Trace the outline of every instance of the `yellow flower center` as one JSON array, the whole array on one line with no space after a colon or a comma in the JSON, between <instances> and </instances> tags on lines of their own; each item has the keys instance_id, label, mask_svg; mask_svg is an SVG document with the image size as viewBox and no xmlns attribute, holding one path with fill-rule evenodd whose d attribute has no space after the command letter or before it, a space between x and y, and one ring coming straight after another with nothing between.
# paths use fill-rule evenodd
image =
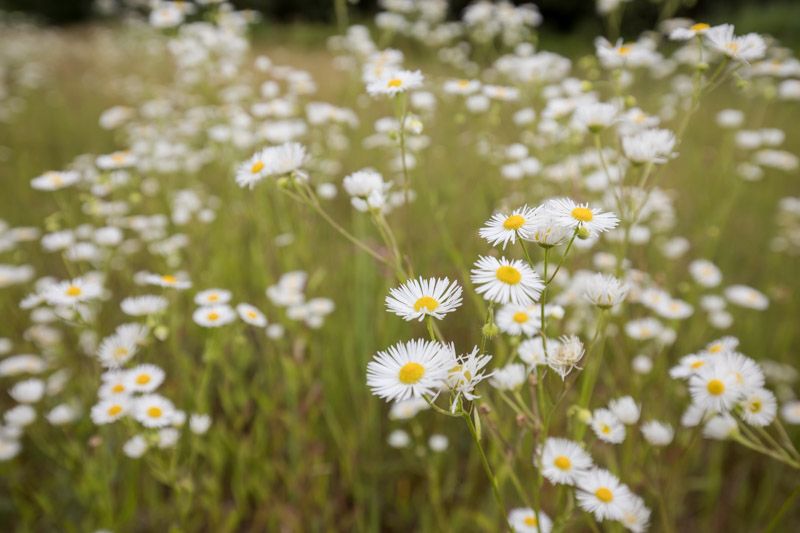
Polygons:
<instances>
[{"instance_id":1,"label":"yellow flower center","mask_svg":"<svg viewBox=\"0 0 800 533\"><path fill-rule=\"evenodd\" d=\"M220 315L218 313L214 312L211 312L207 314L207 319L211 321L215 321L219 319Z\"/></svg>"},{"instance_id":2,"label":"yellow flower center","mask_svg":"<svg viewBox=\"0 0 800 533\"><path fill-rule=\"evenodd\" d=\"M117 384L112 387L112 392L117 394L121 393L125 391L125 389L124 385L120 384Z\"/></svg>"},{"instance_id":3,"label":"yellow flower center","mask_svg":"<svg viewBox=\"0 0 800 533\"><path fill-rule=\"evenodd\" d=\"M526 517L523 521L526 526L535 527L538 525L535 515L531 515Z\"/></svg>"},{"instance_id":4,"label":"yellow flower center","mask_svg":"<svg viewBox=\"0 0 800 533\"><path fill-rule=\"evenodd\" d=\"M264 168L265 164L261 161L257 161L252 164L251 168L251 172L252 174L256 174L258 173Z\"/></svg>"},{"instance_id":5,"label":"yellow flower center","mask_svg":"<svg viewBox=\"0 0 800 533\"><path fill-rule=\"evenodd\" d=\"M58 186L62 185L63 183L63 179L61 175L57 173L55 173L50 175L50 180L53 185Z\"/></svg>"},{"instance_id":6,"label":"yellow flower center","mask_svg":"<svg viewBox=\"0 0 800 533\"><path fill-rule=\"evenodd\" d=\"M736 42L731 42L726 44L726 47L728 51L732 54L736 54L738 52L739 48L739 44Z\"/></svg>"},{"instance_id":7,"label":"yellow flower center","mask_svg":"<svg viewBox=\"0 0 800 533\"><path fill-rule=\"evenodd\" d=\"M721 395L725 390L725 385L721 380L717 379L711 379L707 384L707 389L709 393L715 396Z\"/></svg>"},{"instance_id":8,"label":"yellow flower center","mask_svg":"<svg viewBox=\"0 0 800 533\"><path fill-rule=\"evenodd\" d=\"M109 416L115 416L119 414L122 410L122 406L115 404L110 407L107 411L107 412Z\"/></svg>"},{"instance_id":9,"label":"yellow flower center","mask_svg":"<svg viewBox=\"0 0 800 533\"><path fill-rule=\"evenodd\" d=\"M418 312L422 309L425 308L427 311L432 312L439 306L439 303L433 298L429 296L423 296L416 301L414 305L414 310Z\"/></svg>"},{"instance_id":10,"label":"yellow flower center","mask_svg":"<svg viewBox=\"0 0 800 533\"><path fill-rule=\"evenodd\" d=\"M459 87L464 88L468 86L470 82L471 81L464 79L462 79L458 81L458 85Z\"/></svg>"},{"instance_id":11,"label":"yellow flower center","mask_svg":"<svg viewBox=\"0 0 800 533\"><path fill-rule=\"evenodd\" d=\"M503 223L503 227L508 230L517 230L521 228L525 222L524 217L518 214L515 214L508 217Z\"/></svg>"},{"instance_id":12,"label":"yellow flower center","mask_svg":"<svg viewBox=\"0 0 800 533\"><path fill-rule=\"evenodd\" d=\"M698 32L706 30L710 28L710 25L706 23L696 23L690 27L690 31Z\"/></svg>"},{"instance_id":13,"label":"yellow flower center","mask_svg":"<svg viewBox=\"0 0 800 533\"><path fill-rule=\"evenodd\" d=\"M595 492L595 496L601 501L605 503L610 503L613 499L613 494L611 490L605 487L600 487Z\"/></svg>"},{"instance_id":14,"label":"yellow flower center","mask_svg":"<svg viewBox=\"0 0 800 533\"><path fill-rule=\"evenodd\" d=\"M398 78L393 78L388 81L387 86L390 88L398 88L402 86L402 80Z\"/></svg>"},{"instance_id":15,"label":"yellow flower center","mask_svg":"<svg viewBox=\"0 0 800 533\"><path fill-rule=\"evenodd\" d=\"M571 467L571 462L569 458L565 456L561 455L561 456L556 457L554 461L554 465L561 470L569 470Z\"/></svg>"},{"instance_id":16,"label":"yellow flower center","mask_svg":"<svg viewBox=\"0 0 800 533\"><path fill-rule=\"evenodd\" d=\"M219 295L215 293L209 295L207 299L211 302L215 302L219 300Z\"/></svg>"},{"instance_id":17,"label":"yellow flower center","mask_svg":"<svg viewBox=\"0 0 800 533\"><path fill-rule=\"evenodd\" d=\"M705 362L701 360L699 360L692 363L691 363L690 367L693 369L697 369L701 367L705 364Z\"/></svg>"},{"instance_id":18,"label":"yellow flower center","mask_svg":"<svg viewBox=\"0 0 800 533\"><path fill-rule=\"evenodd\" d=\"M524 312L520 311L516 312L513 316L513 320L517 323L522 324L528 321L528 314Z\"/></svg>"},{"instance_id":19,"label":"yellow flower center","mask_svg":"<svg viewBox=\"0 0 800 533\"><path fill-rule=\"evenodd\" d=\"M757 413L761 411L762 407L762 405L761 401L757 400L753 400L750 404L749 406L749 410L753 413Z\"/></svg>"},{"instance_id":20,"label":"yellow flower center","mask_svg":"<svg viewBox=\"0 0 800 533\"><path fill-rule=\"evenodd\" d=\"M161 277L161 280L165 283L172 284L176 282L177 280L176 276L170 275L165 275Z\"/></svg>"},{"instance_id":21,"label":"yellow flower center","mask_svg":"<svg viewBox=\"0 0 800 533\"><path fill-rule=\"evenodd\" d=\"M116 153L111 156L112 160L117 163L120 163L124 161L126 156L126 153Z\"/></svg>"},{"instance_id":22,"label":"yellow flower center","mask_svg":"<svg viewBox=\"0 0 800 533\"><path fill-rule=\"evenodd\" d=\"M140 385L144 385L151 381L151 377L147 374L141 374L136 377L136 383Z\"/></svg>"},{"instance_id":23,"label":"yellow flower center","mask_svg":"<svg viewBox=\"0 0 800 533\"><path fill-rule=\"evenodd\" d=\"M76 297L81 295L83 290L79 287L75 285L71 285L67 287L66 292L67 295L72 297Z\"/></svg>"},{"instance_id":24,"label":"yellow flower center","mask_svg":"<svg viewBox=\"0 0 800 533\"><path fill-rule=\"evenodd\" d=\"M521 273L515 268L509 265L503 265L498 268L496 272L496 278L500 281L507 284L512 285L518 284L521 280Z\"/></svg>"},{"instance_id":25,"label":"yellow flower center","mask_svg":"<svg viewBox=\"0 0 800 533\"><path fill-rule=\"evenodd\" d=\"M254 311L251 310L246 313L246 314L249 318L253 319L257 318L258 314Z\"/></svg>"},{"instance_id":26,"label":"yellow flower center","mask_svg":"<svg viewBox=\"0 0 800 533\"><path fill-rule=\"evenodd\" d=\"M631 51L631 47L626 45L622 46L618 49L618 54L622 56L627 56Z\"/></svg>"},{"instance_id":27,"label":"yellow flower center","mask_svg":"<svg viewBox=\"0 0 800 533\"><path fill-rule=\"evenodd\" d=\"M401 383L408 385L413 385L421 380L425 373L425 369L421 364L414 362L408 362L399 370L399 379Z\"/></svg>"},{"instance_id":28,"label":"yellow flower center","mask_svg":"<svg viewBox=\"0 0 800 533\"><path fill-rule=\"evenodd\" d=\"M151 406L153 407L148 408L146 414L151 418L160 418L163 414L163 413L162 409L156 406Z\"/></svg>"},{"instance_id":29,"label":"yellow flower center","mask_svg":"<svg viewBox=\"0 0 800 533\"><path fill-rule=\"evenodd\" d=\"M611 430L610 426L606 424L605 424L601 426L601 432L604 434L609 434Z\"/></svg>"},{"instance_id":30,"label":"yellow flower center","mask_svg":"<svg viewBox=\"0 0 800 533\"><path fill-rule=\"evenodd\" d=\"M717 353L721 351L722 349L722 345L718 344L714 344L708 348L708 351L712 353Z\"/></svg>"},{"instance_id":31,"label":"yellow flower center","mask_svg":"<svg viewBox=\"0 0 800 533\"><path fill-rule=\"evenodd\" d=\"M581 222L589 222L593 220L593 214L590 208L582 207L575 207L571 212L571 216L575 219Z\"/></svg>"}]
</instances>

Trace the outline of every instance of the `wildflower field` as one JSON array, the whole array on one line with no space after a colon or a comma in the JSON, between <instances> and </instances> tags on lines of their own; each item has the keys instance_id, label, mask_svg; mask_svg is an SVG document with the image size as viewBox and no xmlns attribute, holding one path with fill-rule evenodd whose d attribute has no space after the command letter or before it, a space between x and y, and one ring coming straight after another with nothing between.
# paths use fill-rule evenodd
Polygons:
<instances>
[{"instance_id":1,"label":"wildflower field","mask_svg":"<svg viewBox=\"0 0 800 533\"><path fill-rule=\"evenodd\" d=\"M170 2L133 2L102 21L75 28L43 27L9 15L0 17L0 303L0 522L2 531L110 531L743 532L800 530L800 184L800 62L791 46L721 21L688 21L666 6L653 30L632 36L620 22L627 2L586 3L604 19L605 34L549 43L536 6L477 1L451 19L444 0L384 0L376 19L346 24L347 3L336 2L340 28L272 27L222 1Z\"/></svg>"}]
</instances>

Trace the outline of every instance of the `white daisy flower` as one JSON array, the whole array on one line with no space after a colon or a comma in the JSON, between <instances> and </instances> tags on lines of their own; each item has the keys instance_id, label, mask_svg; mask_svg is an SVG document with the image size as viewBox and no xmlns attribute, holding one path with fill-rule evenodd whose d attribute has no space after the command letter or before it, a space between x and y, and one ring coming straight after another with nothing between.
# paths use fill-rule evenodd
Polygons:
<instances>
[{"instance_id":1,"label":"white daisy flower","mask_svg":"<svg viewBox=\"0 0 800 533\"><path fill-rule=\"evenodd\" d=\"M96 162L97 167L103 170L112 170L130 167L137 163L137 157L132 152L125 150L119 151L97 157Z\"/></svg>"},{"instance_id":2,"label":"white daisy flower","mask_svg":"<svg viewBox=\"0 0 800 533\"><path fill-rule=\"evenodd\" d=\"M131 410L132 404L130 398L126 396L120 396L115 398L102 400L91 409L90 414L92 421L97 425L107 424L115 421L126 415Z\"/></svg>"},{"instance_id":3,"label":"white daisy flower","mask_svg":"<svg viewBox=\"0 0 800 533\"><path fill-rule=\"evenodd\" d=\"M609 401L609 409L624 425L632 425L638 422L640 415L640 407L631 396L625 396Z\"/></svg>"},{"instance_id":4,"label":"white daisy flower","mask_svg":"<svg viewBox=\"0 0 800 533\"><path fill-rule=\"evenodd\" d=\"M246 303L241 303L236 306L236 310L239 316L245 323L258 327L267 327L267 320L264 314L256 307Z\"/></svg>"},{"instance_id":5,"label":"white daisy flower","mask_svg":"<svg viewBox=\"0 0 800 533\"><path fill-rule=\"evenodd\" d=\"M693 306L683 300L671 299L666 300L653 307L653 309L660 317L670 320L680 320L685 319L692 315L694 311Z\"/></svg>"},{"instance_id":6,"label":"white daisy flower","mask_svg":"<svg viewBox=\"0 0 800 533\"><path fill-rule=\"evenodd\" d=\"M226 304L231 300L231 292L223 289L209 289L200 292L195 295L194 302L200 306L208 306Z\"/></svg>"},{"instance_id":7,"label":"white daisy flower","mask_svg":"<svg viewBox=\"0 0 800 533\"><path fill-rule=\"evenodd\" d=\"M622 137L622 146L625 157L635 164L643 164L648 163L663 164L673 157L673 150L676 143L676 139L674 133L668 130L655 128L641 131L630 135L626 135Z\"/></svg>"},{"instance_id":8,"label":"white daisy flower","mask_svg":"<svg viewBox=\"0 0 800 533\"><path fill-rule=\"evenodd\" d=\"M549 533L552 529L552 521L541 509L538 514L538 521L536 512L530 508L515 508L509 511L508 520L509 525L514 533Z\"/></svg>"},{"instance_id":9,"label":"white daisy flower","mask_svg":"<svg viewBox=\"0 0 800 533\"><path fill-rule=\"evenodd\" d=\"M260 150L251 156L250 159L240 164L236 170L235 181L241 187L248 187L251 189L259 182L268 176L270 169L267 165L266 158L267 157L266 150Z\"/></svg>"},{"instance_id":10,"label":"white daisy flower","mask_svg":"<svg viewBox=\"0 0 800 533\"><path fill-rule=\"evenodd\" d=\"M407 321L416 320L422 321L427 315L439 320L443 319L445 315L457 309L462 303L462 289L455 280L451 283L448 278L431 278L425 279L421 277L417 279L409 280L397 288L392 288L385 301L387 309Z\"/></svg>"},{"instance_id":11,"label":"white daisy flower","mask_svg":"<svg viewBox=\"0 0 800 533\"><path fill-rule=\"evenodd\" d=\"M131 369L126 372L127 390L134 392L148 393L152 392L160 386L164 379L165 375L164 371L156 365L148 364L142 364Z\"/></svg>"},{"instance_id":12,"label":"white daisy flower","mask_svg":"<svg viewBox=\"0 0 800 533\"><path fill-rule=\"evenodd\" d=\"M171 401L160 395L156 394L148 394L136 398L133 407L133 417L143 425L150 428L155 428L164 427L170 424L175 411L175 409Z\"/></svg>"},{"instance_id":13,"label":"white daisy flower","mask_svg":"<svg viewBox=\"0 0 800 533\"><path fill-rule=\"evenodd\" d=\"M569 373L575 368L585 353L583 344L577 336L573 335L559 337L558 343L552 345L548 342L547 349L547 364L553 370L564 380Z\"/></svg>"},{"instance_id":14,"label":"white daisy flower","mask_svg":"<svg viewBox=\"0 0 800 533\"><path fill-rule=\"evenodd\" d=\"M693 279L701 286L709 288L718 286L721 282L722 278L722 274L719 268L712 262L702 259L692 261L689 265L689 272Z\"/></svg>"},{"instance_id":15,"label":"white daisy flower","mask_svg":"<svg viewBox=\"0 0 800 533\"><path fill-rule=\"evenodd\" d=\"M626 323L624 328L627 335L636 340L649 340L657 337L663 333L664 329L663 325L657 319L650 317L633 320Z\"/></svg>"},{"instance_id":16,"label":"white daisy flower","mask_svg":"<svg viewBox=\"0 0 800 533\"><path fill-rule=\"evenodd\" d=\"M136 435L124 443L123 448L123 453L128 457L136 459L144 455L149 446L147 440L141 435Z\"/></svg>"},{"instance_id":17,"label":"white daisy flower","mask_svg":"<svg viewBox=\"0 0 800 533\"><path fill-rule=\"evenodd\" d=\"M98 348L97 355L103 366L108 368L119 367L128 361L138 352L139 346L137 338L129 336L122 336L118 334L114 334L103 339Z\"/></svg>"},{"instance_id":18,"label":"white daisy flower","mask_svg":"<svg viewBox=\"0 0 800 533\"><path fill-rule=\"evenodd\" d=\"M468 95L476 92L481 88L481 84L480 80L464 79L450 80L446 80L443 85L444 92L451 94Z\"/></svg>"},{"instance_id":19,"label":"white daisy flower","mask_svg":"<svg viewBox=\"0 0 800 533\"><path fill-rule=\"evenodd\" d=\"M759 388L746 393L740 404L742 409L742 416L747 423L754 426L767 426L773 422L777 413L777 400L772 392L763 388Z\"/></svg>"},{"instance_id":20,"label":"white daisy flower","mask_svg":"<svg viewBox=\"0 0 800 533\"><path fill-rule=\"evenodd\" d=\"M567 439L557 438L547 438L541 453L541 470L544 477L548 479L551 483L573 485L577 483L580 476L588 471L594 465L590 456L578 443Z\"/></svg>"},{"instance_id":21,"label":"white daisy flower","mask_svg":"<svg viewBox=\"0 0 800 533\"><path fill-rule=\"evenodd\" d=\"M117 370L113 370L104 373L101 377L102 383L98 391L98 397L104 400L118 397L127 396L133 391L129 388L127 372Z\"/></svg>"},{"instance_id":22,"label":"white daisy flower","mask_svg":"<svg viewBox=\"0 0 800 533\"><path fill-rule=\"evenodd\" d=\"M154 285L162 287L174 288L180 290L184 290L189 288L192 286L191 281L188 280L185 275L181 274L174 275L170 274L162 275L148 273L141 276L141 281L145 284Z\"/></svg>"},{"instance_id":23,"label":"white daisy flower","mask_svg":"<svg viewBox=\"0 0 800 533\"><path fill-rule=\"evenodd\" d=\"M539 308L534 306L528 305L506 304L497 311L495 318L496 323L500 330L510 335L518 336L524 334L528 336L533 336L538 331L541 322L539 314Z\"/></svg>"},{"instance_id":24,"label":"white daisy flower","mask_svg":"<svg viewBox=\"0 0 800 533\"><path fill-rule=\"evenodd\" d=\"M411 439L407 432L403 430L398 429L391 432L387 439L387 443L393 448L399 449L406 448L411 443Z\"/></svg>"},{"instance_id":25,"label":"white daisy flower","mask_svg":"<svg viewBox=\"0 0 800 533\"><path fill-rule=\"evenodd\" d=\"M795 425L800 424L800 400L794 400L786 402L782 405L780 410L781 418L788 423Z\"/></svg>"},{"instance_id":26,"label":"white daisy flower","mask_svg":"<svg viewBox=\"0 0 800 533\"><path fill-rule=\"evenodd\" d=\"M121 301L120 306L123 312L130 316L148 316L158 314L164 311L168 304L167 299L161 296L153 295L141 295L143 296L127 297Z\"/></svg>"},{"instance_id":27,"label":"white daisy flower","mask_svg":"<svg viewBox=\"0 0 800 533\"><path fill-rule=\"evenodd\" d=\"M476 285L475 291L487 300L503 304L512 303L523 305L529 305L537 301L544 286L537 273L532 270L530 266L520 260L508 260L504 257L499 259L489 256L480 256L471 272L471 282Z\"/></svg>"},{"instance_id":28,"label":"white daisy flower","mask_svg":"<svg viewBox=\"0 0 800 533\"><path fill-rule=\"evenodd\" d=\"M502 213L495 213L484 225L479 231L479 235L494 247L501 243L504 250L509 241L513 244L516 242L517 237L526 238L529 233L535 229L537 215L540 208L531 208L527 206L516 209L509 215Z\"/></svg>"},{"instance_id":29,"label":"white daisy flower","mask_svg":"<svg viewBox=\"0 0 800 533\"><path fill-rule=\"evenodd\" d=\"M429 409L430 407L426 400L422 398L409 398L411 399L396 401L391 407L389 413L389 419L394 420L407 420L413 418L421 411Z\"/></svg>"},{"instance_id":30,"label":"white daisy flower","mask_svg":"<svg viewBox=\"0 0 800 533\"><path fill-rule=\"evenodd\" d=\"M716 50L734 59L745 62L749 62L764 57L767 47L766 43L762 37L754 33L750 33L743 36L736 37L734 34L734 26L726 23L706 30L704 35L711 48Z\"/></svg>"},{"instance_id":31,"label":"white daisy flower","mask_svg":"<svg viewBox=\"0 0 800 533\"><path fill-rule=\"evenodd\" d=\"M617 305L623 301L627 295L628 291L628 287L626 283L612 276L598 273L587 279L584 288L584 297L593 304L603 309L608 309Z\"/></svg>"},{"instance_id":32,"label":"white daisy flower","mask_svg":"<svg viewBox=\"0 0 800 533\"><path fill-rule=\"evenodd\" d=\"M75 184L80 180L80 173L73 171L49 171L31 180L31 185L34 189L48 191L52 191L65 188Z\"/></svg>"},{"instance_id":33,"label":"white daisy flower","mask_svg":"<svg viewBox=\"0 0 800 533\"><path fill-rule=\"evenodd\" d=\"M377 353L367 367L367 383L373 394L387 400L401 400L421 397L434 394L444 385L449 370L453 365L453 361L448 352L440 343L418 339L397 344Z\"/></svg>"},{"instance_id":34,"label":"white daisy flower","mask_svg":"<svg viewBox=\"0 0 800 533\"><path fill-rule=\"evenodd\" d=\"M43 396L45 392L45 384L42 380L35 378L20 381L14 384L8 391L10 395L16 402L29 404L38 402Z\"/></svg>"},{"instance_id":35,"label":"white daisy flower","mask_svg":"<svg viewBox=\"0 0 800 533\"><path fill-rule=\"evenodd\" d=\"M367 92L371 95L388 95L393 96L397 94L421 87L424 78L422 74L419 70L414 71L402 70L392 70L384 73L376 79L367 84Z\"/></svg>"},{"instance_id":36,"label":"white daisy flower","mask_svg":"<svg viewBox=\"0 0 800 533\"><path fill-rule=\"evenodd\" d=\"M194 322L203 327L218 327L226 325L232 322L236 319L236 313L230 306L224 304L222 305L214 305L197 308L193 314L193 318Z\"/></svg>"},{"instance_id":37,"label":"white daisy flower","mask_svg":"<svg viewBox=\"0 0 800 533\"><path fill-rule=\"evenodd\" d=\"M736 338L729 335L708 343L701 353L701 355L717 355L731 353L735 351L739 344L739 340Z\"/></svg>"},{"instance_id":38,"label":"white daisy flower","mask_svg":"<svg viewBox=\"0 0 800 533\"><path fill-rule=\"evenodd\" d=\"M744 393L763 387L765 382L765 377L762 369L754 360L740 353L734 352L723 353L719 359L714 361L719 365L724 367L728 373L732 375L741 392Z\"/></svg>"},{"instance_id":39,"label":"white daisy flower","mask_svg":"<svg viewBox=\"0 0 800 533\"><path fill-rule=\"evenodd\" d=\"M236 181L239 186L253 188L255 184L267 177L277 177L284 176L301 169L308 159L307 151L304 145L296 142L287 142L280 145L266 148L256 153L247 161L241 164L236 172Z\"/></svg>"},{"instance_id":40,"label":"white daisy flower","mask_svg":"<svg viewBox=\"0 0 800 533\"><path fill-rule=\"evenodd\" d=\"M670 32L669 37L672 40L676 40L683 41L692 39L696 36L704 34L711 26L706 23L696 23L686 29L686 27L676 28Z\"/></svg>"},{"instance_id":41,"label":"white daisy flower","mask_svg":"<svg viewBox=\"0 0 800 533\"><path fill-rule=\"evenodd\" d=\"M607 127L613 124L616 119L619 112L619 107L611 103L591 102L578 107L573 114L572 119L572 125L580 129L587 130L591 133L598 133Z\"/></svg>"},{"instance_id":42,"label":"white daisy flower","mask_svg":"<svg viewBox=\"0 0 800 533\"><path fill-rule=\"evenodd\" d=\"M739 431L737 422L732 416L726 413L714 416L706 421L703 430L703 437L716 440L726 440L732 437L735 433Z\"/></svg>"},{"instance_id":43,"label":"white daisy flower","mask_svg":"<svg viewBox=\"0 0 800 533\"><path fill-rule=\"evenodd\" d=\"M619 520L626 529L634 533L643 533L648 530L651 512L646 506L642 498L630 493L630 497L623 499L621 507L622 514Z\"/></svg>"},{"instance_id":44,"label":"white daisy flower","mask_svg":"<svg viewBox=\"0 0 800 533\"><path fill-rule=\"evenodd\" d=\"M744 285L733 285L726 288L724 292L726 298L732 303L741 307L758 310L765 310L769 304L769 300L766 295L755 289Z\"/></svg>"},{"instance_id":45,"label":"white daisy flower","mask_svg":"<svg viewBox=\"0 0 800 533\"><path fill-rule=\"evenodd\" d=\"M622 519L623 511L632 495L629 489L620 482L618 478L606 470L602 469L594 469L579 477L577 496L579 506L584 510L592 514L599 522L607 519L618 520Z\"/></svg>"},{"instance_id":46,"label":"white daisy flower","mask_svg":"<svg viewBox=\"0 0 800 533\"><path fill-rule=\"evenodd\" d=\"M569 239L574 232L571 228L563 226L554 220L544 209L537 213L537 217L531 227L527 227L525 233L518 235L524 240L536 243L543 248L548 248L562 244Z\"/></svg>"},{"instance_id":47,"label":"white daisy flower","mask_svg":"<svg viewBox=\"0 0 800 533\"><path fill-rule=\"evenodd\" d=\"M493 387L499 390L514 390L524 383L528 375L525 365L516 363L512 363L494 371L488 383Z\"/></svg>"},{"instance_id":48,"label":"white daisy flower","mask_svg":"<svg viewBox=\"0 0 800 533\"><path fill-rule=\"evenodd\" d=\"M741 389L735 376L726 365L715 362L704 366L690 378L689 385L693 403L704 410L717 412L728 411L740 398Z\"/></svg>"},{"instance_id":49,"label":"white daisy flower","mask_svg":"<svg viewBox=\"0 0 800 533\"><path fill-rule=\"evenodd\" d=\"M17 456L23 448L17 439L9 438L1 435L0 440L0 461L7 461Z\"/></svg>"},{"instance_id":50,"label":"white daisy flower","mask_svg":"<svg viewBox=\"0 0 800 533\"><path fill-rule=\"evenodd\" d=\"M479 397L472 392L478 384L485 379L491 376L491 374L486 374L482 371L492 358L492 355L479 355L479 350L477 346L469 353L454 358L455 350L452 342L449 346L445 347L450 353L450 359L456 363L448 371L446 382L449 389L453 395L452 410L455 411L459 398L463 396L467 401L473 401Z\"/></svg>"},{"instance_id":51,"label":"white daisy flower","mask_svg":"<svg viewBox=\"0 0 800 533\"><path fill-rule=\"evenodd\" d=\"M19 404L7 410L3 415L4 422L13 428L23 428L29 425L35 421L37 416L37 412L32 406L25 404Z\"/></svg>"},{"instance_id":52,"label":"white daisy flower","mask_svg":"<svg viewBox=\"0 0 800 533\"><path fill-rule=\"evenodd\" d=\"M575 231L580 228L586 229L591 236L614 228L619 224L619 219L612 213L607 213L603 212L598 208L589 208L587 204L578 204L569 198L561 198L549 201L545 206L546 213L552 218L553 222L565 228L571 229Z\"/></svg>"},{"instance_id":53,"label":"white daisy flower","mask_svg":"<svg viewBox=\"0 0 800 533\"><path fill-rule=\"evenodd\" d=\"M544 347L544 341L540 335L531 339L525 340L518 346L517 350L520 358L531 367L541 365L548 365L548 360ZM548 351L558 350L561 343L558 339L551 339L547 338L547 345Z\"/></svg>"},{"instance_id":54,"label":"white daisy flower","mask_svg":"<svg viewBox=\"0 0 800 533\"><path fill-rule=\"evenodd\" d=\"M640 429L645 439L649 443L654 446L667 446L672 442L674 435L674 431L671 425L667 423L654 420L643 423Z\"/></svg>"},{"instance_id":55,"label":"white daisy flower","mask_svg":"<svg viewBox=\"0 0 800 533\"><path fill-rule=\"evenodd\" d=\"M64 281L56 283L50 286L44 291L43 295L48 304L56 306L73 306L77 304L99 298L101 296L103 289L102 285L95 279L83 278L77 278L70 281Z\"/></svg>"},{"instance_id":56,"label":"white daisy flower","mask_svg":"<svg viewBox=\"0 0 800 533\"><path fill-rule=\"evenodd\" d=\"M601 408L596 410L592 413L591 426L597 437L603 441L615 444L623 442L626 435L626 431L624 426L614 413L607 409Z\"/></svg>"},{"instance_id":57,"label":"white daisy flower","mask_svg":"<svg viewBox=\"0 0 800 533\"><path fill-rule=\"evenodd\" d=\"M690 354L682 357L679 361L679 363L670 369L670 376L675 379L683 379L688 378L697 373L706 365L709 363L708 358L694 354Z\"/></svg>"}]
</instances>

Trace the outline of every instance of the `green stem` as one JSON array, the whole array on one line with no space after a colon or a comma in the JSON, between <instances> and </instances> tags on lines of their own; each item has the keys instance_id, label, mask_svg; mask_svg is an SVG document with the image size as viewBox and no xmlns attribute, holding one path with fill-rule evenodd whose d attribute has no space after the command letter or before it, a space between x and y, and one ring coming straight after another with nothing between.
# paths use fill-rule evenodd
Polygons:
<instances>
[{"instance_id":1,"label":"green stem","mask_svg":"<svg viewBox=\"0 0 800 533\"><path fill-rule=\"evenodd\" d=\"M493 493L504 522L507 520L507 514L504 503L502 499L496 479L492 471L485 453L477 434L476 430L469 413L462 410L462 417L465 421L474 442L478 450L484 470L491 483Z\"/></svg>"}]
</instances>

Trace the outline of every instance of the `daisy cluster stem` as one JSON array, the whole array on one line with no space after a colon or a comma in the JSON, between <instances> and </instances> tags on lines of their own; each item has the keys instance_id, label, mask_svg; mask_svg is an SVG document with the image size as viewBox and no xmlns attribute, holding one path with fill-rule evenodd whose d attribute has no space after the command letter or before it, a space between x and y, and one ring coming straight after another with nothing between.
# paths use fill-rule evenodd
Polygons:
<instances>
[{"instance_id":1,"label":"daisy cluster stem","mask_svg":"<svg viewBox=\"0 0 800 533\"><path fill-rule=\"evenodd\" d=\"M594 336L587 351L587 365L581 386L578 403L578 407L582 410L587 408L593 392L599 372L607 328L607 311L601 309ZM586 429L586 424L580 424L576 426L576 440L582 439ZM595 350L599 347L600 349L599 353L595 356Z\"/></svg>"},{"instance_id":2,"label":"daisy cluster stem","mask_svg":"<svg viewBox=\"0 0 800 533\"><path fill-rule=\"evenodd\" d=\"M399 125L398 137L403 175L404 180L403 183L404 200L407 209L410 202L410 180L406 158L406 143L405 126L407 114L407 98L405 93L401 93L397 95L396 104L396 115Z\"/></svg>"},{"instance_id":3,"label":"daisy cluster stem","mask_svg":"<svg viewBox=\"0 0 800 533\"><path fill-rule=\"evenodd\" d=\"M298 182L294 180L297 188L297 192L293 192L286 189L282 189L284 193L302 204L311 208L316 212L333 228L344 237L357 247L378 261L392 268L395 268L388 260L359 239L349 232L327 213L322 207L313 192L307 184Z\"/></svg>"},{"instance_id":4,"label":"daisy cluster stem","mask_svg":"<svg viewBox=\"0 0 800 533\"><path fill-rule=\"evenodd\" d=\"M544 277L546 287L553 281L560 270L564 264L567 257L578 234L578 228L576 228L567 244L567 245L563 254L553 273L549 278Z\"/></svg>"},{"instance_id":5,"label":"daisy cluster stem","mask_svg":"<svg viewBox=\"0 0 800 533\"><path fill-rule=\"evenodd\" d=\"M490 482L495 499L498 506L498 510L502 513L502 517L504 521L507 514L497 481L492 470L469 412L462 409L461 415L465 422L472 438L478 450L483 468Z\"/></svg>"}]
</instances>

